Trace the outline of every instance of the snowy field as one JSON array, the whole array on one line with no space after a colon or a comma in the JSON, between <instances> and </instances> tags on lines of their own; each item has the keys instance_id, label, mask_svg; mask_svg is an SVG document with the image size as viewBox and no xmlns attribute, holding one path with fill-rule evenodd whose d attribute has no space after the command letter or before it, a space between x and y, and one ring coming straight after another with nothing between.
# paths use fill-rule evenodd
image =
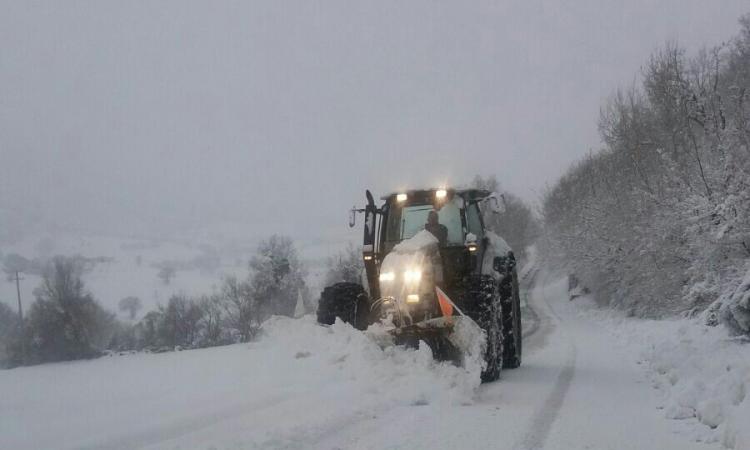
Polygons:
<instances>
[{"instance_id":1,"label":"snowy field","mask_svg":"<svg viewBox=\"0 0 750 450\"><path fill-rule=\"evenodd\" d=\"M116 313L119 299L130 296L139 297L143 304L139 318L158 305L164 305L173 294L201 295L209 294L218 287L225 276L232 275L242 278L248 276L248 261L255 252L258 240L248 240L241 236L240 230L215 229L211 232L207 231L187 233L170 240L114 237L93 235L84 237L62 234L51 236L36 234L11 245L0 246L1 255L16 253L28 259L40 258L44 260L58 254L69 256L78 255L90 258L101 258L102 262L96 263L91 271L85 273L83 279L87 288L104 307ZM321 288L325 258L342 249L346 242L318 240L295 242L300 258L305 262L308 273L307 279L312 295L316 297ZM21 286L22 298L27 308L33 300L33 290L41 283L41 277L25 272ZM0 300L16 310L16 285L3 278L0 282ZM167 285L158 277L159 265L167 261L178 267L175 277Z\"/></svg>"},{"instance_id":2,"label":"snowy field","mask_svg":"<svg viewBox=\"0 0 750 450\"><path fill-rule=\"evenodd\" d=\"M510 449L717 449L723 447L748 450L747 425L748 348L713 329L705 329L690 321L641 321L598 310L585 298L569 302L563 281L540 273L536 289L525 294L536 318L524 340L525 358L522 368L503 372L500 381L480 386L478 369L465 369L433 361L428 349L381 348L375 339L344 324L318 326L311 317L271 319L257 343L162 354L137 354L0 371L0 448L25 449L53 448L154 449L321 449L344 448L377 449L505 448Z\"/></svg>"}]
</instances>

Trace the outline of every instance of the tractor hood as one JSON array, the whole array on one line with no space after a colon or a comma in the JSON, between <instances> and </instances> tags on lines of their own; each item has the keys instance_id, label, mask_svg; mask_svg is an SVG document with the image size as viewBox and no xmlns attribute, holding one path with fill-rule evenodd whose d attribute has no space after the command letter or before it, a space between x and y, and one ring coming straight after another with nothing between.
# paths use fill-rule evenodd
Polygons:
<instances>
[{"instance_id":1,"label":"tractor hood","mask_svg":"<svg viewBox=\"0 0 750 450\"><path fill-rule=\"evenodd\" d=\"M381 293L386 309L397 309L403 311L408 311L432 309L434 301L434 289L437 283L442 283L442 266L438 246L438 239L428 231L423 230L411 238L403 241L394 247L382 262L379 279Z\"/></svg>"}]
</instances>

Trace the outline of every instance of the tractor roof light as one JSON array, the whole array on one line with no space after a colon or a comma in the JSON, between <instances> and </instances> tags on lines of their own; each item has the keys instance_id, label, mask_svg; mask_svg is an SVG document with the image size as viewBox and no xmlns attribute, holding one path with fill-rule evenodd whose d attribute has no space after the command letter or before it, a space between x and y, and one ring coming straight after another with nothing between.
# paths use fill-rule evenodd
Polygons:
<instances>
[{"instance_id":1,"label":"tractor roof light","mask_svg":"<svg viewBox=\"0 0 750 450\"><path fill-rule=\"evenodd\" d=\"M403 193L399 193L401 194L397 194L396 197L397 202L403 202L407 200L407 194Z\"/></svg>"}]
</instances>

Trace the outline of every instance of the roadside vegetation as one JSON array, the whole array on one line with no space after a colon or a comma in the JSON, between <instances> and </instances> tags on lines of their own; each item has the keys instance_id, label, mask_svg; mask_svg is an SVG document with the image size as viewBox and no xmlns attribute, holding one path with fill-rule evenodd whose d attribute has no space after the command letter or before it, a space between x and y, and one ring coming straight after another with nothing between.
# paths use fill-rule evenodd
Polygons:
<instances>
[{"instance_id":1,"label":"roadside vegetation","mask_svg":"<svg viewBox=\"0 0 750 450\"><path fill-rule=\"evenodd\" d=\"M85 258L57 256L44 263L25 264L17 258L6 259L4 270L9 276L17 270L33 270L42 276L42 282L34 291L35 300L24 314L22 330L18 314L0 301L0 367L11 367L49 362L91 358L114 352L147 351L157 352L206 347L249 341L257 336L261 322L273 315L294 316L299 303L304 312L310 308L308 288L305 283L305 268L299 260L292 240L282 236L272 236L260 244L248 264L247 278L225 277L215 292L203 296L172 295L166 303L147 313L137 322L133 321L142 303L135 297L122 298L119 307L131 320L119 321L115 314L103 308L86 288L83 278L88 266Z\"/></svg>"},{"instance_id":2,"label":"roadside vegetation","mask_svg":"<svg viewBox=\"0 0 750 450\"><path fill-rule=\"evenodd\" d=\"M682 313L690 315L705 311L709 323L725 322L735 332L750 334L750 258L750 14L740 18L740 32L732 41L691 54L672 42L653 54L643 67L639 84L617 91L602 108L599 123L603 147L577 162L544 196L542 210L545 226L539 249L553 265L566 267L601 301L639 316L657 317Z\"/></svg>"}]
</instances>

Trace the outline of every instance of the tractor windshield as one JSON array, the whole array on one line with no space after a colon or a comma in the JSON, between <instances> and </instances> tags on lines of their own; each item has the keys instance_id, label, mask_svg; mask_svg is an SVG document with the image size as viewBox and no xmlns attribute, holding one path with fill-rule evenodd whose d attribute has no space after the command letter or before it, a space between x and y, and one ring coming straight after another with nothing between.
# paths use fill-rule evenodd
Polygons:
<instances>
[{"instance_id":1,"label":"tractor windshield","mask_svg":"<svg viewBox=\"0 0 750 450\"><path fill-rule=\"evenodd\" d=\"M389 215L386 233L386 241L391 242L395 242L410 238L420 231L425 229L429 212L436 207L428 203L427 205L414 205L401 208L393 208ZM463 245L464 239L460 206L454 201L449 201L438 210L439 223L447 228L447 245Z\"/></svg>"}]
</instances>

